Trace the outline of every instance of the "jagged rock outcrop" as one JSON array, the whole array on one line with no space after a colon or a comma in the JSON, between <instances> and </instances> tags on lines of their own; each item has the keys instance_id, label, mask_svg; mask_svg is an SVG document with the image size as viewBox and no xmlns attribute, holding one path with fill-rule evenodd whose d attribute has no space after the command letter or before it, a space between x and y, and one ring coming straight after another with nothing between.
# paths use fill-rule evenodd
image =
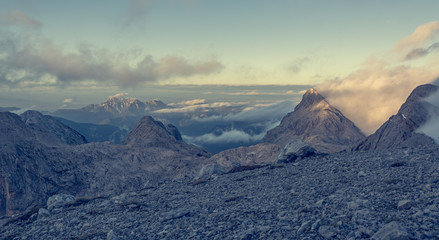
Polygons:
<instances>
[{"instance_id":1,"label":"jagged rock outcrop","mask_svg":"<svg viewBox=\"0 0 439 240\"><path fill-rule=\"evenodd\" d=\"M356 146L352 150L378 150L389 149L399 147L412 147L435 144L433 139L423 134L416 132L416 130L428 121L431 114L439 115L439 108L424 100L424 99L437 91L439 87L431 84L425 84L415 88L401 107L396 115L391 116L378 130Z\"/></svg>"},{"instance_id":2,"label":"jagged rock outcrop","mask_svg":"<svg viewBox=\"0 0 439 240\"><path fill-rule=\"evenodd\" d=\"M182 142L182 138L181 135L175 126L169 124L165 126L162 122L154 120L151 116L147 116L142 118L139 122L128 135L122 144L128 145L132 145L148 147L161 147L172 148L176 144Z\"/></svg>"},{"instance_id":3,"label":"jagged rock outcrop","mask_svg":"<svg viewBox=\"0 0 439 240\"><path fill-rule=\"evenodd\" d=\"M214 162L224 167L228 170L232 169L239 166L246 166L261 165L270 163L274 163L278 155L280 150L283 148L278 145L266 143L262 143L255 145L246 147L242 147L231 149L226 150L214 155L210 159L211 162Z\"/></svg>"},{"instance_id":4,"label":"jagged rock outcrop","mask_svg":"<svg viewBox=\"0 0 439 240\"><path fill-rule=\"evenodd\" d=\"M31 119L28 115L40 116L35 113L30 113L22 118L14 113L0 113L0 215L11 215L19 213L27 209L44 205L48 197L56 194L65 193L77 196L105 194L110 195L143 188L152 185L165 178L178 178L186 176L194 177L202 166L207 164L210 153L201 148L188 144L181 140L178 130L171 126L166 127L161 123L150 118L145 117L130 134L124 145L108 143L92 143L76 145L69 145L64 143L47 128L32 124L28 124L22 119Z\"/></svg>"},{"instance_id":5,"label":"jagged rock outcrop","mask_svg":"<svg viewBox=\"0 0 439 240\"><path fill-rule=\"evenodd\" d=\"M310 89L304 95L301 102L295 107L294 111L290 113L282 119L280 125L269 131L262 140L262 142L276 144L284 147L288 142L294 138L298 138L319 151L328 153L337 152L344 150L350 146L364 139L365 137L361 130L357 128L353 122L343 115L340 111L329 104L322 95L321 95L314 89Z\"/></svg>"},{"instance_id":6,"label":"jagged rock outcrop","mask_svg":"<svg viewBox=\"0 0 439 240\"><path fill-rule=\"evenodd\" d=\"M278 156L276 160L276 162L281 163L285 163L292 162L308 157L313 156L317 154L317 151L312 147L302 141L298 139L293 139L282 149Z\"/></svg>"},{"instance_id":7,"label":"jagged rock outcrop","mask_svg":"<svg viewBox=\"0 0 439 240\"><path fill-rule=\"evenodd\" d=\"M44 115L36 111L26 111L20 115L20 116L24 123L30 127L35 128L41 128L55 135L60 141L70 145L77 145L87 143L87 141L84 136L83 136L75 130L69 127L68 127L52 117L47 115Z\"/></svg>"}]
</instances>

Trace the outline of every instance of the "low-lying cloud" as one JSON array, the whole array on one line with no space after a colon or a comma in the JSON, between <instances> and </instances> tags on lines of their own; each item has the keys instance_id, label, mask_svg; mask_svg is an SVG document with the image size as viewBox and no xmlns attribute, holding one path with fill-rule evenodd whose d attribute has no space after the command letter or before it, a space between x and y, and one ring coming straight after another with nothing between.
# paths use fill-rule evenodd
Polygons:
<instances>
[{"instance_id":1,"label":"low-lying cloud","mask_svg":"<svg viewBox=\"0 0 439 240\"><path fill-rule=\"evenodd\" d=\"M210 133L195 137L191 137L185 136L185 140L192 143L199 144L217 144L222 143L220 144L239 143L250 143L255 142L260 140L264 137L265 133L263 133L256 135L252 135L241 130L233 129L231 130L222 132L221 134L217 135L213 133Z\"/></svg>"},{"instance_id":2,"label":"low-lying cloud","mask_svg":"<svg viewBox=\"0 0 439 240\"><path fill-rule=\"evenodd\" d=\"M418 132L423 133L429 136L434 139L437 144L439 144L439 112L434 112L430 113L430 119L422 126L417 130ZM426 98L425 100L435 106L438 111L439 109L439 91L437 91L437 92ZM434 84L438 86L439 86L439 78Z\"/></svg>"},{"instance_id":3,"label":"low-lying cloud","mask_svg":"<svg viewBox=\"0 0 439 240\"><path fill-rule=\"evenodd\" d=\"M393 114L395 114L414 88L422 84L429 83L439 76L439 68L430 62L425 65L417 66L408 64L406 60L420 58L428 54L435 54L436 44L425 47L424 45L432 41L439 33L439 22L431 22L418 27L411 35L401 40L388 52L379 56L373 56L365 62L362 68L352 73L346 77L327 81L317 87L321 94L325 96L331 104L338 108L362 130L367 134L372 133ZM424 52L416 49L424 49Z\"/></svg>"}]
</instances>

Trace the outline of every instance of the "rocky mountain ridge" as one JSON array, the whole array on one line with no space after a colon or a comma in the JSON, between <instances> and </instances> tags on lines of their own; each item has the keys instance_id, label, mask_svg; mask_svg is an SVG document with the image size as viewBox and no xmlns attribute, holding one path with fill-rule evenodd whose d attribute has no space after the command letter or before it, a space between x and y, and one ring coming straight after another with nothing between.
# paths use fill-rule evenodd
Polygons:
<instances>
[{"instance_id":1,"label":"rocky mountain ridge","mask_svg":"<svg viewBox=\"0 0 439 240\"><path fill-rule=\"evenodd\" d=\"M130 118L134 119L133 121L137 122L142 117L149 114L153 111L165 108L170 108L166 104L159 100L153 100L144 102L134 98L127 98L119 96L113 96L108 98L105 102L98 104L91 104L79 109L59 109L52 114L55 116L66 118L73 121L85 123L105 124L114 123L115 126L126 118L129 124L132 122Z\"/></svg>"},{"instance_id":2,"label":"rocky mountain ridge","mask_svg":"<svg viewBox=\"0 0 439 240\"><path fill-rule=\"evenodd\" d=\"M148 117L143 118L129 136L125 144L99 143L93 143L74 145L68 145L66 139L58 138L59 133L64 134L68 131L61 131L48 121L41 121L45 116L31 111L21 117L13 113L5 112L0 114L0 167L0 215L13 215L42 204L49 196L59 193L69 193L78 196L92 194L115 194L130 190L140 189L154 184L159 180L165 178L176 178L195 175L202 166L206 164L210 154L201 148L185 143L174 126L166 126Z\"/></svg>"},{"instance_id":3,"label":"rocky mountain ridge","mask_svg":"<svg viewBox=\"0 0 439 240\"><path fill-rule=\"evenodd\" d=\"M425 84L414 89L405 102L400 108L397 114L392 116L373 134L369 136L363 141L353 148L353 150L374 150L387 149L399 147L414 147L435 144L434 140L426 135L415 131L418 129L428 121L431 115L439 116L439 108L424 100L427 97L438 91L439 87L431 84Z\"/></svg>"}]
</instances>

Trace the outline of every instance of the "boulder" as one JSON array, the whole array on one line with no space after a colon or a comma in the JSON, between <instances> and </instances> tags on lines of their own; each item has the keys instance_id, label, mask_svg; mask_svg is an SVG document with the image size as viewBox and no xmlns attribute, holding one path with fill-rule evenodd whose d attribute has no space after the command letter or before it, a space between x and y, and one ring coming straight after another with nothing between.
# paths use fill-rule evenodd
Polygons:
<instances>
[{"instance_id":1,"label":"boulder","mask_svg":"<svg viewBox=\"0 0 439 240\"><path fill-rule=\"evenodd\" d=\"M313 156L317 154L317 152L314 148L302 141L298 139L294 139L288 143L281 151L278 156L276 162L281 163L285 163L292 162L308 157Z\"/></svg>"},{"instance_id":2,"label":"boulder","mask_svg":"<svg viewBox=\"0 0 439 240\"><path fill-rule=\"evenodd\" d=\"M405 229L398 222L394 221L385 225L372 236L372 239L379 240L403 240L410 239L410 236Z\"/></svg>"}]
</instances>

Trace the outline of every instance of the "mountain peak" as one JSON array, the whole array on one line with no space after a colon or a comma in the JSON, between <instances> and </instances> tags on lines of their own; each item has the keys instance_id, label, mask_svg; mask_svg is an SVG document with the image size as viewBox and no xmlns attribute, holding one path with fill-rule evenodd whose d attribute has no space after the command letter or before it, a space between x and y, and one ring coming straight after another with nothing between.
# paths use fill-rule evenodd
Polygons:
<instances>
[{"instance_id":1,"label":"mountain peak","mask_svg":"<svg viewBox=\"0 0 439 240\"><path fill-rule=\"evenodd\" d=\"M165 126L162 122L155 120L149 116L144 116L139 122L135 128L130 132L126 138L122 143L126 145L139 145L153 147L162 147L173 148L169 146L171 146L182 140L181 135L174 125L170 125Z\"/></svg>"},{"instance_id":2,"label":"mountain peak","mask_svg":"<svg viewBox=\"0 0 439 240\"><path fill-rule=\"evenodd\" d=\"M409 96L406 101L401 107L400 111L405 108L405 106L411 103L421 101L428 97L437 91L438 91L439 87L435 85L431 84L423 84L425 85L421 85L415 88Z\"/></svg>"},{"instance_id":3,"label":"mountain peak","mask_svg":"<svg viewBox=\"0 0 439 240\"><path fill-rule=\"evenodd\" d=\"M316 149L323 152L334 152L341 151L365 137L357 127L337 109L333 107L326 101L324 97L313 88L311 88L304 94L301 102L295 107L294 111L286 115L282 120L280 125L269 131L262 140L262 142L275 144L284 146L293 139L299 139L310 145Z\"/></svg>"},{"instance_id":4,"label":"mountain peak","mask_svg":"<svg viewBox=\"0 0 439 240\"><path fill-rule=\"evenodd\" d=\"M295 110L297 110L310 107L314 105L318 104L323 101L327 104L327 103L324 97L313 88L311 88L303 95L302 100L296 107Z\"/></svg>"}]
</instances>

